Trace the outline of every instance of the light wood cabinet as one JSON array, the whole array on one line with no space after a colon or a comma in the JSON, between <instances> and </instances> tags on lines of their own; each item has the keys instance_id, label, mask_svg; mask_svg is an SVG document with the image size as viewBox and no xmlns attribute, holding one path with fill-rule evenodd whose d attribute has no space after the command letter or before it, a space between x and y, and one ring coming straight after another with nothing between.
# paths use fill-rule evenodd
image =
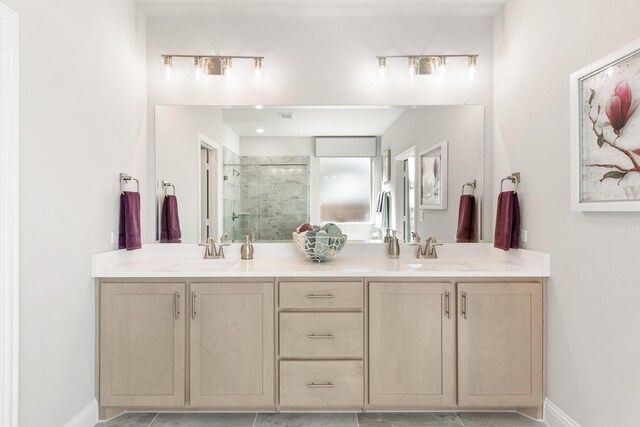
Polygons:
<instances>
[{"instance_id":1,"label":"light wood cabinet","mask_svg":"<svg viewBox=\"0 0 640 427\"><path fill-rule=\"evenodd\" d=\"M455 290L453 283L383 283L371 282L369 286L369 402L372 406L418 408L433 408L452 407L456 405L455 390Z\"/></svg>"},{"instance_id":2,"label":"light wood cabinet","mask_svg":"<svg viewBox=\"0 0 640 427\"><path fill-rule=\"evenodd\" d=\"M101 287L99 332L100 338L100 406L138 406L169 407L182 406L185 402L185 283L109 283Z\"/></svg>"},{"instance_id":3,"label":"light wood cabinet","mask_svg":"<svg viewBox=\"0 0 640 427\"><path fill-rule=\"evenodd\" d=\"M191 283L190 372L190 403L192 407L240 408L274 407L275 403L274 391L274 305L273 283Z\"/></svg>"},{"instance_id":4,"label":"light wood cabinet","mask_svg":"<svg viewBox=\"0 0 640 427\"><path fill-rule=\"evenodd\" d=\"M542 283L459 283L458 288L458 345L459 405L469 407L526 407L541 406L543 401L543 334Z\"/></svg>"}]
</instances>

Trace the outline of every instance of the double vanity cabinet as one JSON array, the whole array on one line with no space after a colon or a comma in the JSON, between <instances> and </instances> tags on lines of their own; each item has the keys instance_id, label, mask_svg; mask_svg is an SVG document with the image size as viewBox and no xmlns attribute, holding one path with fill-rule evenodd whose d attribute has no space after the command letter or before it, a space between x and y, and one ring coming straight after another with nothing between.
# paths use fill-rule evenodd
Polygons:
<instances>
[{"instance_id":1,"label":"double vanity cabinet","mask_svg":"<svg viewBox=\"0 0 640 427\"><path fill-rule=\"evenodd\" d=\"M518 409L539 419L543 402L543 280L538 277L462 277L333 277L100 278L97 283L97 346L98 364L97 392L102 420L125 410L208 411L370 411L387 410Z\"/></svg>"}]
</instances>

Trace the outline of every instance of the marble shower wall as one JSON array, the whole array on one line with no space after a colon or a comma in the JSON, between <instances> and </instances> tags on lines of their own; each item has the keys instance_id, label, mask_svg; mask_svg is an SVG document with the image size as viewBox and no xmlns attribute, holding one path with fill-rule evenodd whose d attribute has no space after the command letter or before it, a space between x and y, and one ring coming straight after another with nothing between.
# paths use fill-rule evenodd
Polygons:
<instances>
[{"instance_id":1,"label":"marble shower wall","mask_svg":"<svg viewBox=\"0 0 640 427\"><path fill-rule=\"evenodd\" d=\"M309 156L271 156L267 157L249 156L238 156L232 153L227 155L225 151L224 182L224 229L234 242L241 241L243 235L254 234L254 241L290 241L292 233L297 226L310 220L310 196Z\"/></svg>"}]
</instances>

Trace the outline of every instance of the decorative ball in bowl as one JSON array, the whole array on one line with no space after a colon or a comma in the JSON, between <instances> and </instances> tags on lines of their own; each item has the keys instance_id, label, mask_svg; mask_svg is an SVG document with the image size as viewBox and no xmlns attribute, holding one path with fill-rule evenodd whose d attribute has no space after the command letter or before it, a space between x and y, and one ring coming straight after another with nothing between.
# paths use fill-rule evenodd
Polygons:
<instances>
[{"instance_id":1,"label":"decorative ball in bowl","mask_svg":"<svg viewBox=\"0 0 640 427\"><path fill-rule=\"evenodd\" d=\"M294 244L298 251L313 262L324 262L334 258L343 248L347 240L347 236L334 224L329 223L321 227L304 224L298 228L298 230L292 233Z\"/></svg>"}]
</instances>

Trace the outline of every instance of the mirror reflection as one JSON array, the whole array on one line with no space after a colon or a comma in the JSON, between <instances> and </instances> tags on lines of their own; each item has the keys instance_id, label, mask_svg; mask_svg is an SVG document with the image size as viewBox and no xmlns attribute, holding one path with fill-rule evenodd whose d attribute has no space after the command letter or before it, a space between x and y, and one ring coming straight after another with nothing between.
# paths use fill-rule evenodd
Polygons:
<instances>
[{"instance_id":1,"label":"mirror reflection","mask_svg":"<svg viewBox=\"0 0 640 427\"><path fill-rule=\"evenodd\" d=\"M157 106L155 110L155 135L158 218L158 238L161 233L161 213L165 195L175 193L179 207L182 242L196 242L227 233L230 241L238 242L247 234L258 242L290 242L294 231L302 224L337 224L351 241L382 241L390 228L407 242L417 233L424 238L432 236L443 242L455 241L458 226L461 189L465 183L475 181L476 208L473 212L475 224L481 224L481 206L484 148L484 106L468 106L382 107L266 107ZM477 226L469 241L481 239L481 228Z\"/></svg>"}]
</instances>

